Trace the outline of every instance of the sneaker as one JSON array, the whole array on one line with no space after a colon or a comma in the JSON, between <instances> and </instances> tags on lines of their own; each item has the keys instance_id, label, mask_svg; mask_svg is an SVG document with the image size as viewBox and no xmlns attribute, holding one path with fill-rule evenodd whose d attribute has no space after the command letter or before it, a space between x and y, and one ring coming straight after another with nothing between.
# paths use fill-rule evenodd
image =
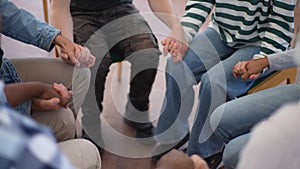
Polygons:
<instances>
[{"instance_id":1,"label":"sneaker","mask_svg":"<svg viewBox=\"0 0 300 169\"><path fill-rule=\"evenodd\" d=\"M97 148L101 156L103 154L104 150L104 149L92 140L84 130L82 130L82 138L88 140L94 144ZM102 139L99 141L103 143L103 140Z\"/></svg>"},{"instance_id":2,"label":"sneaker","mask_svg":"<svg viewBox=\"0 0 300 169\"><path fill-rule=\"evenodd\" d=\"M124 118L124 122L128 125L134 129L135 129L135 138L138 138L138 141L142 143L147 145L151 145L156 143L156 141L153 136L154 136L154 133L155 129L151 122L144 123L140 123L129 120L126 118Z\"/></svg>"},{"instance_id":3,"label":"sneaker","mask_svg":"<svg viewBox=\"0 0 300 169\"><path fill-rule=\"evenodd\" d=\"M186 135L180 142L172 144L160 144L155 150L153 154L157 154L152 156L152 161L156 163L158 161L159 161L162 156L169 152L173 149L182 150L182 151L186 150L186 146L185 148L181 148L185 145L186 145L189 139L190 134L189 131Z\"/></svg>"},{"instance_id":4,"label":"sneaker","mask_svg":"<svg viewBox=\"0 0 300 169\"><path fill-rule=\"evenodd\" d=\"M213 155L209 157L203 159L205 160L207 164L210 169L217 169L219 165L222 161L222 158L223 152L219 152L219 153Z\"/></svg>"}]
</instances>

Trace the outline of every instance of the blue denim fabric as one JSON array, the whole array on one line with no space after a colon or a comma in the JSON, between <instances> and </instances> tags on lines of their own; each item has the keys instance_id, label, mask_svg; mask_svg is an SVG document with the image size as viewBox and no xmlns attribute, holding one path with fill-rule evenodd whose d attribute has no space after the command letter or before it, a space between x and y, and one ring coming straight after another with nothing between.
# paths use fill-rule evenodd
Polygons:
<instances>
[{"instance_id":1,"label":"blue denim fabric","mask_svg":"<svg viewBox=\"0 0 300 169\"><path fill-rule=\"evenodd\" d=\"M16 83L20 83L21 81L14 66L7 58L3 57L2 60L2 64L0 72L0 79L6 84ZM30 116L30 114L31 100L29 100L14 108L23 115Z\"/></svg>"},{"instance_id":2,"label":"blue denim fabric","mask_svg":"<svg viewBox=\"0 0 300 169\"><path fill-rule=\"evenodd\" d=\"M22 9L17 8L14 4L6 0L0 0L0 10L2 14L2 33L5 35L17 40L36 46L45 50L50 51L54 46L53 41L56 36L60 31L51 26L44 22L37 20L33 15L26 11Z\"/></svg>"},{"instance_id":3,"label":"blue denim fabric","mask_svg":"<svg viewBox=\"0 0 300 169\"><path fill-rule=\"evenodd\" d=\"M269 117L280 107L284 104L290 102L295 102L300 100L300 84L292 84L290 85L282 86L266 90L242 97L238 99L233 100L222 105L216 108L212 114L210 120L211 127L215 129L215 135L219 138L225 143L229 143L225 147L223 158L224 163L227 169L235 168L236 164L237 164L240 150L244 147L247 142L248 138L248 133L250 133L251 128L260 121L265 119Z\"/></svg>"},{"instance_id":4,"label":"blue denim fabric","mask_svg":"<svg viewBox=\"0 0 300 169\"><path fill-rule=\"evenodd\" d=\"M189 142L188 150L188 154L197 154L203 157L207 157L216 153L222 149L223 144L213 133L208 121L210 114L216 107L230 99L245 93L252 85L253 81L242 82L241 79L235 79L232 74L232 67L239 61L248 60L252 58L254 54L259 53L259 47L247 47L240 49L235 49L228 46L221 40L218 34L215 30L209 28L197 36L190 44L190 48L187 52L183 62L173 63L170 58L167 63L166 73L167 89L161 116L160 116L156 132L158 142L165 144L169 144L178 141L184 137L188 130L188 118L191 112L194 101L194 92L192 86L200 82L201 79L201 84L197 111Z\"/></svg>"}]
</instances>

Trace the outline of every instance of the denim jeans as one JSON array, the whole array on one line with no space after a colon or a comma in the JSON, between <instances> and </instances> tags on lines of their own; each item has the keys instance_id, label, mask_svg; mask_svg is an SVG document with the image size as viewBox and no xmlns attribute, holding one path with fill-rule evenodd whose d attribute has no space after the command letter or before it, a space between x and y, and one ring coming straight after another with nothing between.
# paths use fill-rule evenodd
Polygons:
<instances>
[{"instance_id":1,"label":"denim jeans","mask_svg":"<svg viewBox=\"0 0 300 169\"><path fill-rule=\"evenodd\" d=\"M231 48L222 41L216 31L208 27L204 32L195 37L190 44L190 48L187 52L182 62L175 63L169 58L166 69L166 80L167 88L166 95L156 131L156 137L158 141L163 144L170 144L181 140L189 130L188 119L191 112L194 101L194 92L192 86L201 81L198 104L194 125L193 125L188 147L188 155L197 154L203 157L207 157L216 153L222 149L223 145L222 141L215 137L211 128L208 120L212 111L218 106L227 101L245 93L252 85L254 81L248 81L242 82L240 78L235 79L232 74L232 68L237 62L251 59L255 54L259 53L260 48L255 46L251 46L238 49Z\"/></svg>"},{"instance_id":2,"label":"denim jeans","mask_svg":"<svg viewBox=\"0 0 300 169\"><path fill-rule=\"evenodd\" d=\"M276 110L284 104L290 102L295 102L300 100L300 84L292 84L290 85L282 86L273 88L259 92L236 99L226 103L220 106L212 113L210 121L212 128L215 128L215 132L216 136L222 140L226 144L223 156L223 160L226 168L231 169L235 168L238 161L239 154L240 150L244 147L247 142L251 128L256 124L272 115Z\"/></svg>"}]
</instances>

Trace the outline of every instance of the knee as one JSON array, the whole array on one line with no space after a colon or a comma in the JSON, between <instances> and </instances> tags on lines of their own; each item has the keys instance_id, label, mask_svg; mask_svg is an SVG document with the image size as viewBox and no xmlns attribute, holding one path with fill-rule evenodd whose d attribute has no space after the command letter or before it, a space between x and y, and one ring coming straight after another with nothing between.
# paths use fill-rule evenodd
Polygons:
<instances>
[{"instance_id":1,"label":"knee","mask_svg":"<svg viewBox=\"0 0 300 169\"><path fill-rule=\"evenodd\" d=\"M74 140L70 140L63 142L59 143L59 147L61 150L68 158L72 164L79 168L87 168L100 169L101 167L101 160L100 155L96 146L90 142L84 139L72 139ZM80 153L75 153L78 152Z\"/></svg>"},{"instance_id":2,"label":"knee","mask_svg":"<svg viewBox=\"0 0 300 169\"><path fill-rule=\"evenodd\" d=\"M59 142L76 138L75 137L76 129L76 124L75 119L71 110L69 109L62 109L64 110L57 111L56 116L55 116L50 120L54 122L52 124L53 126L53 131L58 142Z\"/></svg>"},{"instance_id":3,"label":"knee","mask_svg":"<svg viewBox=\"0 0 300 169\"><path fill-rule=\"evenodd\" d=\"M230 133L227 131L230 130L230 119L226 118L227 117L222 115L225 114L227 114L225 108L225 104L218 106L213 112L210 118L210 125L214 132L216 136L220 139L225 143L229 142L230 140Z\"/></svg>"},{"instance_id":4,"label":"knee","mask_svg":"<svg viewBox=\"0 0 300 169\"><path fill-rule=\"evenodd\" d=\"M210 119L210 125L211 127L217 135L218 137L219 135L219 133L222 128L222 118L224 107L222 104L221 106L217 107L212 113Z\"/></svg>"},{"instance_id":5,"label":"knee","mask_svg":"<svg viewBox=\"0 0 300 169\"><path fill-rule=\"evenodd\" d=\"M244 146L246 145L249 138L249 134L245 134L245 135L240 136L230 141L225 147L223 154L223 161L226 169L232 169L236 168L237 164L239 160L239 155Z\"/></svg>"},{"instance_id":6,"label":"knee","mask_svg":"<svg viewBox=\"0 0 300 169\"><path fill-rule=\"evenodd\" d=\"M233 143L229 142L225 147L223 154L223 161L224 165L226 168L227 169L234 169L238 161L239 153L240 152L238 147L235 146L235 143Z\"/></svg>"},{"instance_id":7,"label":"knee","mask_svg":"<svg viewBox=\"0 0 300 169\"><path fill-rule=\"evenodd\" d=\"M89 68L81 67L79 68L75 68L74 75L72 76L77 78L76 79L80 80L78 81L86 84L88 84L90 83L91 76L91 73Z\"/></svg>"}]
</instances>

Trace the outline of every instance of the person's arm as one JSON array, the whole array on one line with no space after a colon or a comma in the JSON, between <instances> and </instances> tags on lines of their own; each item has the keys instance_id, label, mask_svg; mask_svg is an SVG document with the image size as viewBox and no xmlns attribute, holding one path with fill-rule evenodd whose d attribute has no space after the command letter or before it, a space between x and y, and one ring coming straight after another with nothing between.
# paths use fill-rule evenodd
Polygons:
<instances>
[{"instance_id":1,"label":"person's arm","mask_svg":"<svg viewBox=\"0 0 300 169\"><path fill-rule=\"evenodd\" d=\"M292 49L287 51L281 52L279 52L269 55L266 57L258 59L254 59L237 63L233 68L233 75L236 77L241 76L242 80L246 80L248 78L252 79L256 79L263 70L268 67L270 71L274 71L300 66L300 63L294 61L299 57L297 54L297 49Z\"/></svg>"},{"instance_id":2,"label":"person's arm","mask_svg":"<svg viewBox=\"0 0 300 169\"><path fill-rule=\"evenodd\" d=\"M260 53L255 55L254 58L261 58L274 53L284 51L288 49L293 36L294 20L294 13L295 1L293 0L289 0L283 1L275 0L271 7L270 12L268 19L268 23L269 27L268 28L265 32L260 48Z\"/></svg>"},{"instance_id":3,"label":"person's arm","mask_svg":"<svg viewBox=\"0 0 300 169\"><path fill-rule=\"evenodd\" d=\"M170 0L163 0L158 2L157 0L148 0L150 8L151 8L155 15L171 29L171 33L163 40L162 41L162 45L164 46L163 50L163 54L165 57L169 51L173 56L173 58L176 62L176 60L181 60L185 54L187 47L185 36L181 25L174 12L173 7L170 2ZM179 50L180 51L180 55L178 55Z\"/></svg>"},{"instance_id":4,"label":"person's arm","mask_svg":"<svg viewBox=\"0 0 300 169\"><path fill-rule=\"evenodd\" d=\"M53 26L58 29L61 30L62 34L72 41L73 41L73 22L70 11L70 0L51 0L50 9L50 21Z\"/></svg>"},{"instance_id":5,"label":"person's arm","mask_svg":"<svg viewBox=\"0 0 300 169\"><path fill-rule=\"evenodd\" d=\"M27 100L37 98L41 99L45 99L58 98L60 102L56 103L59 104L64 107L67 105L70 100L70 95L69 91L63 91L63 90L59 84L53 84L53 86L46 84L38 82L24 82L22 83L17 83L5 85L4 90L7 100L8 103L13 107L14 107L21 104Z\"/></svg>"},{"instance_id":6,"label":"person's arm","mask_svg":"<svg viewBox=\"0 0 300 169\"><path fill-rule=\"evenodd\" d=\"M150 7L156 16L168 26L171 30L176 29L182 28L181 27L181 25L174 12L172 4L171 5L170 0L163 0L159 1L155 0L148 0L149 4Z\"/></svg>"},{"instance_id":7,"label":"person's arm","mask_svg":"<svg viewBox=\"0 0 300 169\"><path fill-rule=\"evenodd\" d=\"M51 4L50 9L51 12L50 17L51 24L56 28L62 31L62 35L66 36L69 39L73 42L74 41L73 36L73 22L72 17L70 11L70 0L51 0ZM88 48L81 47L80 45L77 45L78 62L77 65L83 67L91 67L93 66L95 62L95 58L90 52ZM63 51L64 53L64 49L59 49L59 52L62 58L64 56Z\"/></svg>"},{"instance_id":8,"label":"person's arm","mask_svg":"<svg viewBox=\"0 0 300 169\"><path fill-rule=\"evenodd\" d=\"M55 44L59 45L62 49L62 53L61 58L68 63L75 65L78 61L77 60L78 54L80 51L78 47L74 43L64 36L60 34L60 31L56 29L52 26L46 23L36 19L33 15L26 11L22 9L17 8L13 3L6 0L0 0L0 10L2 13L2 32L3 34L12 38L28 44L31 44L45 50L50 51L54 48Z\"/></svg>"}]
</instances>

